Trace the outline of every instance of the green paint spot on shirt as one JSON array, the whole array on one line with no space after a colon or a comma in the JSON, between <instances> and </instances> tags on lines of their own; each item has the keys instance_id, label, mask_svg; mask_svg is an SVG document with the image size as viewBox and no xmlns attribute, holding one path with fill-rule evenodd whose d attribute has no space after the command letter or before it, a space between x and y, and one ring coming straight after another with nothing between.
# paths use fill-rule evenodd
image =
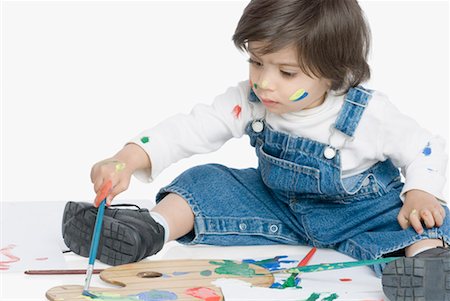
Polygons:
<instances>
[{"instance_id":1,"label":"green paint spot on shirt","mask_svg":"<svg viewBox=\"0 0 450 301\"><path fill-rule=\"evenodd\" d=\"M144 144L149 142L149 137L145 136L141 138L141 142L144 143Z\"/></svg>"},{"instance_id":2,"label":"green paint spot on shirt","mask_svg":"<svg viewBox=\"0 0 450 301\"><path fill-rule=\"evenodd\" d=\"M218 274L224 274L242 276L250 278L254 276L255 276L255 270L249 267L249 264L244 262L242 263L237 263L233 261L229 260L225 260L222 262L218 262L212 261L208 262L215 265L219 265L221 267L216 268L215 271Z\"/></svg>"},{"instance_id":3,"label":"green paint spot on shirt","mask_svg":"<svg viewBox=\"0 0 450 301\"><path fill-rule=\"evenodd\" d=\"M203 270L205 271L201 271L200 274L200 275L205 276L210 276L212 273L212 271L208 270Z\"/></svg>"}]
</instances>

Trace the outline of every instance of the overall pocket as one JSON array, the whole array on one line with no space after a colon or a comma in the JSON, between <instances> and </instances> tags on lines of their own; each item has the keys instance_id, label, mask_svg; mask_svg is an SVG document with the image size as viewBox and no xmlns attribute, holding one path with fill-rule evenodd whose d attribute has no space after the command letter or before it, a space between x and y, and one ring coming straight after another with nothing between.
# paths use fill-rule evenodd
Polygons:
<instances>
[{"instance_id":1,"label":"overall pocket","mask_svg":"<svg viewBox=\"0 0 450 301\"><path fill-rule=\"evenodd\" d=\"M320 187L320 170L309 166L301 165L285 160L267 154L263 149L263 144L257 148L257 152L259 160L259 167L263 181L270 188L274 190L281 190L304 194L322 194Z\"/></svg>"}]
</instances>

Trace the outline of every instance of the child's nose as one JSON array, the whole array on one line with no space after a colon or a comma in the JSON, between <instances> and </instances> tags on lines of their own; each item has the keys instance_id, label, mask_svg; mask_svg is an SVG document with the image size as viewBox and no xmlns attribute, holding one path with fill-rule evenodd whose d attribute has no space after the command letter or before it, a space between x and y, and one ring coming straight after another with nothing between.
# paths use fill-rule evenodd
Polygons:
<instances>
[{"instance_id":1,"label":"child's nose","mask_svg":"<svg viewBox=\"0 0 450 301\"><path fill-rule=\"evenodd\" d=\"M267 74L263 74L260 78L258 85L258 88L265 90L273 90L274 88L274 82Z\"/></svg>"}]
</instances>

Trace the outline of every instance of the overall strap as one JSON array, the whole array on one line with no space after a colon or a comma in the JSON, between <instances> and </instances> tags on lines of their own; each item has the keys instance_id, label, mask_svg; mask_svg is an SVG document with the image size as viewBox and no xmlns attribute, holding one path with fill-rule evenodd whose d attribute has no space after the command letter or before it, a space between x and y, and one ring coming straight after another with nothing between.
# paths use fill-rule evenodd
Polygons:
<instances>
[{"instance_id":1,"label":"overall strap","mask_svg":"<svg viewBox=\"0 0 450 301\"><path fill-rule=\"evenodd\" d=\"M350 137L352 137L358 125L364 111L372 95L373 90L366 89L361 86L356 86L358 87L351 88L345 96L345 100L334 126L336 129Z\"/></svg>"}]
</instances>

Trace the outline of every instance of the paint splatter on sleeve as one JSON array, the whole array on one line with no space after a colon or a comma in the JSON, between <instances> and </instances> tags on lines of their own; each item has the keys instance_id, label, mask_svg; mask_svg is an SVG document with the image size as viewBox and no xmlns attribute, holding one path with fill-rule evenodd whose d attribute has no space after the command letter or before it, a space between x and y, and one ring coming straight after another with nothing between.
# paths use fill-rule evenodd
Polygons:
<instances>
[{"instance_id":1,"label":"paint splatter on sleeve","mask_svg":"<svg viewBox=\"0 0 450 301\"><path fill-rule=\"evenodd\" d=\"M432 150L430 142L429 141L425 147L424 148L422 152L424 154L422 155L429 156L432 154Z\"/></svg>"},{"instance_id":2,"label":"paint splatter on sleeve","mask_svg":"<svg viewBox=\"0 0 450 301\"><path fill-rule=\"evenodd\" d=\"M236 105L233 109L232 112L233 116L237 119L239 118L241 113L242 109L240 105Z\"/></svg>"},{"instance_id":3,"label":"paint splatter on sleeve","mask_svg":"<svg viewBox=\"0 0 450 301\"><path fill-rule=\"evenodd\" d=\"M145 137L141 137L140 141L145 144L146 143L150 142L149 141L149 137L147 136L143 136Z\"/></svg>"}]
</instances>

